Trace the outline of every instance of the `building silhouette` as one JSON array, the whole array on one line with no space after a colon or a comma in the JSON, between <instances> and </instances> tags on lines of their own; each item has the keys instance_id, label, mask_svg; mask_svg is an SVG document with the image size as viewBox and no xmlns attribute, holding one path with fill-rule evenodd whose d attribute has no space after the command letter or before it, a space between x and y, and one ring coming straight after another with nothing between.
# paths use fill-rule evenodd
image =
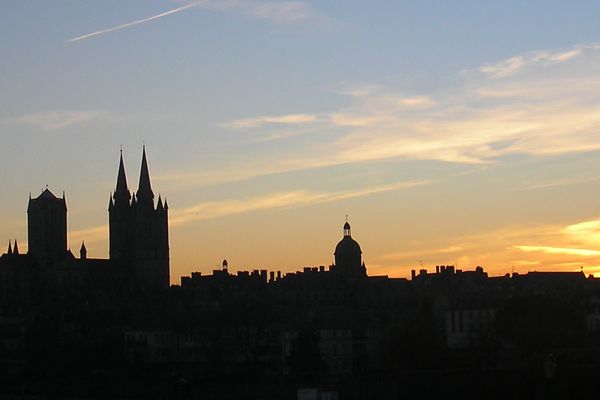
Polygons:
<instances>
[{"instance_id":1,"label":"building silhouette","mask_svg":"<svg viewBox=\"0 0 600 400\"><path fill-rule=\"evenodd\" d=\"M366 277L366 267L362 260L362 251L357 241L352 238L351 233L351 227L347 220L343 227L343 238L336 246L334 254L335 259L335 263L332 270L345 277L350 278L357 278Z\"/></svg>"},{"instance_id":2,"label":"building silhouette","mask_svg":"<svg viewBox=\"0 0 600 400\"><path fill-rule=\"evenodd\" d=\"M121 153L115 188L109 199L109 259L91 258L83 241L77 258L67 246L67 197L57 197L47 188L27 203L28 253L21 253L17 239L9 240L7 252L0 256L0 393L44 395L53 387L55 397L79 395L90 398L202 398L289 398L289 387L315 387L314 393L341 393L341 398L439 398L477 388L478 398L537 398L526 394L551 392L555 383L596 395L592 384L600 367L600 280L579 272L534 272L490 277L481 266L465 271L450 265L412 271L410 279L368 275L361 248L347 220L342 227L342 237L333 248L334 264L302 267L293 272L237 268L232 257L208 275L198 271L182 277L179 285L170 285L168 201L153 193L146 152L143 148L137 190L130 190ZM282 391L265 397L266 389Z\"/></svg>"},{"instance_id":3,"label":"building silhouette","mask_svg":"<svg viewBox=\"0 0 600 400\"><path fill-rule=\"evenodd\" d=\"M30 197L27 209L28 221L28 254L32 255L42 265L47 265L57 261L65 257L67 253L67 207L64 192L62 198L57 198L47 187L37 198L33 199Z\"/></svg>"},{"instance_id":4,"label":"building silhouette","mask_svg":"<svg viewBox=\"0 0 600 400\"><path fill-rule=\"evenodd\" d=\"M168 203L159 197L155 206L146 155L144 146L142 158L138 189L132 196L128 188L123 159L121 154L115 191L109 202L109 246L110 260L120 267L128 270L133 276L135 281L140 287L152 290L169 288L169 246L168 223Z\"/></svg>"},{"instance_id":5,"label":"building silhouette","mask_svg":"<svg viewBox=\"0 0 600 400\"><path fill-rule=\"evenodd\" d=\"M27 306L51 304L56 301L65 302L73 298L84 299L93 303L102 298L112 298L114 302L131 293L151 293L167 290L169 286L169 260L168 205L160 196L155 205L146 153L144 148L142 154L139 187L132 197L128 188L122 154L120 158L116 187L109 203L109 231L110 253L109 259L88 258L86 245L82 242L78 259L67 246L67 204L65 194L58 198L46 187L36 199L30 196L27 209L28 233L28 252L20 255L17 241L10 243L7 253L0 257L0 282L6 290L0 290L0 306L18 308Z\"/></svg>"}]
</instances>

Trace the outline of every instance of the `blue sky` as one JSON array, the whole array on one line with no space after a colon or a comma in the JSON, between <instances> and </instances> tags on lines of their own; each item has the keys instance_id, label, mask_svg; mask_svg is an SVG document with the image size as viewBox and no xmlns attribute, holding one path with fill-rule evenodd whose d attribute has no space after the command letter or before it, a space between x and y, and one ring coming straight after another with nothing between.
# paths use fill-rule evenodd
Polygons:
<instances>
[{"instance_id":1,"label":"blue sky","mask_svg":"<svg viewBox=\"0 0 600 400\"><path fill-rule=\"evenodd\" d=\"M4 196L0 238L26 240L25 209L29 191L36 195L47 184L56 194L66 190L69 206L70 245L76 249L84 238L91 256L106 257L106 204L116 176L119 148L123 147L130 185L136 184L142 144L146 143L155 192L167 197L171 206L173 277L195 270L208 271L228 256L232 269L262 267L287 270L329 262L347 212L371 273L404 276L417 264L455 263L468 269L480 263L497 274L511 270L548 269L600 271L600 242L598 217L600 125L600 4L594 2L339 2L220 0L204 1L145 0L137 1L3 1L0 16L0 129L4 138L0 160Z\"/></svg>"}]
</instances>

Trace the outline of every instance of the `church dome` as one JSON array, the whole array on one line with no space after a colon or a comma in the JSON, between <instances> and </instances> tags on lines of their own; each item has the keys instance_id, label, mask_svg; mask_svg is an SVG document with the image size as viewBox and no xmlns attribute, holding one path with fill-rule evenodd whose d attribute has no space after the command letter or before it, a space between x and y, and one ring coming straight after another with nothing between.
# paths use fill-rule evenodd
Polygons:
<instances>
[{"instance_id":1,"label":"church dome","mask_svg":"<svg viewBox=\"0 0 600 400\"><path fill-rule=\"evenodd\" d=\"M353 275L357 274L361 274L364 269L362 266L362 251L359 244L351 236L351 229L350 225L347 221L343 227L343 237L336 246L334 254L335 258L335 266L337 271Z\"/></svg>"},{"instance_id":2,"label":"church dome","mask_svg":"<svg viewBox=\"0 0 600 400\"><path fill-rule=\"evenodd\" d=\"M339 256L354 256L358 255L359 257L362 253L360 246L357 241L356 241L350 236L345 236L336 246L334 255Z\"/></svg>"}]
</instances>

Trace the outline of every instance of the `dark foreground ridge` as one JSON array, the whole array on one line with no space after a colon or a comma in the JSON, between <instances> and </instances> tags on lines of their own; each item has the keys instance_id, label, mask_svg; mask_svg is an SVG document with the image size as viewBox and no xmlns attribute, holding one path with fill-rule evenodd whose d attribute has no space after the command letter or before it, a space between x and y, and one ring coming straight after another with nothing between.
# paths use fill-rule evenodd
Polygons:
<instances>
[{"instance_id":1,"label":"dark foreground ridge","mask_svg":"<svg viewBox=\"0 0 600 400\"><path fill-rule=\"evenodd\" d=\"M346 222L340 242L335 246L335 263L329 266L307 267L293 274L262 270L232 272L227 260L209 276L196 272L181 279L181 285L169 286L168 204L160 196L156 203L144 150L138 190L130 193L122 158L119 163L116 188L109 202L110 259L89 259L84 243L77 258L67 247L67 206L64 194L60 199L47 189L36 198L30 198L28 208L28 252L21 255L17 241L9 242L7 253L0 256L0 398L57 398L296 399L388 399L489 398L496 399L597 398L597 374L600 369L600 280L575 272L532 272L490 278L481 266L465 272L450 266L437 266L435 272L413 271L410 279L368 276L360 245L352 236L350 223Z\"/></svg>"}]
</instances>

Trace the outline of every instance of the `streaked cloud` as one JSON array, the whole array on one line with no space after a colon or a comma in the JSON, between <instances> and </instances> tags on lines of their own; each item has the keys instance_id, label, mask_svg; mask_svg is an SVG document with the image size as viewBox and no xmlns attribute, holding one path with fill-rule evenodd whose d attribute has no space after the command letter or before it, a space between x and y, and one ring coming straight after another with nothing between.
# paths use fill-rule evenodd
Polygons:
<instances>
[{"instance_id":1,"label":"streaked cloud","mask_svg":"<svg viewBox=\"0 0 600 400\"><path fill-rule=\"evenodd\" d=\"M600 59L598 47L590 46L572 52L550 53L542 58L560 64L551 69L542 63L530 66L530 73L535 67L535 73L522 75L516 72L502 81L476 77L466 77L462 87L424 97L431 100L416 103L428 106L423 108L406 108L406 96L387 89L372 90L355 99L355 103L346 109L333 113L330 119L332 125L347 130L334 145L339 149L332 154L345 161L373 160L397 157L412 159L424 159L463 163L481 163L490 162L508 154L552 155L596 150L600 149L600 74L595 67ZM578 56L578 63L570 63L575 57L575 52Z\"/></svg>"},{"instance_id":2,"label":"streaked cloud","mask_svg":"<svg viewBox=\"0 0 600 400\"><path fill-rule=\"evenodd\" d=\"M398 101L401 106L416 108L426 108L434 106L435 102L430 98L426 96L417 96L415 97L408 97L397 99L394 98L392 99Z\"/></svg>"},{"instance_id":3,"label":"streaked cloud","mask_svg":"<svg viewBox=\"0 0 600 400\"><path fill-rule=\"evenodd\" d=\"M315 18L317 14L315 12L308 4L298 1L285 1L281 2L270 2L256 3L249 6L244 13L247 15L255 18L264 19L280 23L292 23L304 20Z\"/></svg>"},{"instance_id":4,"label":"streaked cloud","mask_svg":"<svg viewBox=\"0 0 600 400\"><path fill-rule=\"evenodd\" d=\"M42 130L51 131L58 130L85 123L95 120L107 118L108 114L104 112L91 110L84 111L53 111L33 113L5 120L4 122L12 123L16 124L33 126Z\"/></svg>"},{"instance_id":5,"label":"streaked cloud","mask_svg":"<svg viewBox=\"0 0 600 400\"><path fill-rule=\"evenodd\" d=\"M342 91L354 101L348 107L309 117L316 129L325 132L340 132L325 143L321 141L310 150L310 154L298 163L298 168L311 168L315 165L331 165L397 158L480 164L494 162L501 157L513 154L544 156L600 150L600 71L596 68L600 60L600 46L596 44L583 44L565 50L528 52L494 64L487 64L480 68L481 74L467 74L463 76L462 85L435 93L409 94L380 85L362 85ZM260 128L270 121L264 117L240 119L239 126ZM303 118L285 120L289 132L295 123L299 127L308 121Z\"/></svg>"},{"instance_id":6,"label":"streaked cloud","mask_svg":"<svg viewBox=\"0 0 600 400\"><path fill-rule=\"evenodd\" d=\"M215 170L207 170L198 172L180 171L174 171L153 176L154 180L162 183L172 189L182 186L187 187L192 186L202 186L228 183L244 181L263 176L285 173L310 168L306 165L301 165L301 161L292 160L280 161L271 164L267 161L261 160L251 165L245 165L243 169L236 165ZM325 163L319 163L315 161L311 164L312 168L325 167L332 165Z\"/></svg>"},{"instance_id":7,"label":"streaked cloud","mask_svg":"<svg viewBox=\"0 0 600 400\"><path fill-rule=\"evenodd\" d=\"M515 190L523 191L526 190L535 190L568 186L594 182L600 180L600 177L581 177L579 178L559 179L547 181L531 182L523 182L521 186L516 188Z\"/></svg>"},{"instance_id":8,"label":"streaked cloud","mask_svg":"<svg viewBox=\"0 0 600 400\"><path fill-rule=\"evenodd\" d=\"M577 242L582 244L600 249L600 218L597 219L579 222L568 226L564 229L564 234L570 238L574 238Z\"/></svg>"},{"instance_id":9,"label":"streaked cloud","mask_svg":"<svg viewBox=\"0 0 600 400\"><path fill-rule=\"evenodd\" d=\"M517 249L526 252L541 252L549 254L561 254L583 256L596 256L600 255L600 251L596 250L575 248L570 248L547 246L534 246L521 245L517 246L513 246Z\"/></svg>"},{"instance_id":10,"label":"streaked cloud","mask_svg":"<svg viewBox=\"0 0 600 400\"><path fill-rule=\"evenodd\" d=\"M238 129L252 128L256 128L268 125L294 125L305 124L317 121L318 117L316 115L306 114L288 114L290 115L268 116L263 116L252 118L242 119L236 120L223 124L226 127Z\"/></svg>"},{"instance_id":11,"label":"streaked cloud","mask_svg":"<svg viewBox=\"0 0 600 400\"><path fill-rule=\"evenodd\" d=\"M525 273L532 270L543 271L578 271L582 269L587 273L600 273L600 218L563 225L510 225L489 231L450 238L445 238L440 241L414 242L406 243L402 249L382 254L374 258L373 262L382 270L395 276L406 276L411 268L419 268L416 260L423 259L425 267L431 271L435 265L458 264L458 267L469 270L480 264L494 276L512 272Z\"/></svg>"},{"instance_id":12,"label":"streaked cloud","mask_svg":"<svg viewBox=\"0 0 600 400\"><path fill-rule=\"evenodd\" d=\"M242 0L208 0L199 5L201 8L213 11L217 11L240 15L248 18L267 21L274 24L283 25L290 25L311 22L325 22L329 20L305 1L264 1Z\"/></svg>"},{"instance_id":13,"label":"streaked cloud","mask_svg":"<svg viewBox=\"0 0 600 400\"><path fill-rule=\"evenodd\" d=\"M425 243L414 243L414 247L417 248L411 250L405 249L401 251L383 254L378 257L379 260L397 260L409 258L418 258L443 254L448 255L453 255L470 251L471 245L464 243L453 243L446 246L438 247L430 247L424 250Z\"/></svg>"},{"instance_id":14,"label":"streaked cloud","mask_svg":"<svg viewBox=\"0 0 600 400\"><path fill-rule=\"evenodd\" d=\"M190 223L196 221L216 218L243 213L265 210L306 206L343 200L386 192L394 191L429 184L427 180L414 180L378 186L374 186L347 191L325 192L318 192L303 190L271 193L266 195L244 199L237 199L203 202L179 210L173 209L169 223L174 226Z\"/></svg>"},{"instance_id":15,"label":"streaked cloud","mask_svg":"<svg viewBox=\"0 0 600 400\"><path fill-rule=\"evenodd\" d=\"M112 111L100 110L50 110L48 111L41 111L7 118L0 120L0 123L6 125L22 125L36 128L45 131L57 131L77 126L102 123L118 123L129 124L133 123L137 125L151 123L174 123L181 119L180 115L156 112L137 112L121 113Z\"/></svg>"},{"instance_id":16,"label":"streaked cloud","mask_svg":"<svg viewBox=\"0 0 600 400\"><path fill-rule=\"evenodd\" d=\"M242 143L258 143L278 140L278 151L267 154L259 159L245 160L243 166L233 163L225 168L202 168L202 172L172 171L157 177L172 187L179 185L202 185L240 181L267 175L392 159L429 160L476 165L479 169L500 162L503 157L518 154L539 157L600 150L600 63L600 47L594 43L557 51L544 51L544 56L531 57L542 62L529 62L527 70L518 70L500 80L481 73L463 75L461 85L434 93L413 93L380 84L361 84L339 91L350 99L350 104L342 108L315 113L268 114L225 122L223 126L245 132ZM515 190L530 190L588 182L588 177L524 183ZM285 140L300 135L314 135L318 140L304 140L301 147Z\"/></svg>"},{"instance_id":17,"label":"streaked cloud","mask_svg":"<svg viewBox=\"0 0 600 400\"><path fill-rule=\"evenodd\" d=\"M479 71L494 78L503 78L514 74L523 69L535 64L551 65L561 63L569 60L580 55L583 49L581 46L577 48L554 52L542 51L532 51L516 56L508 58L492 64L487 64L481 67Z\"/></svg>"},{"instance_id":18,"label":"streaked cloud","mask_svg":"<svg viewBox=\"0 0 600 400\"><path fill-rule=\"evenodd\" d=\"M109 232L108 231L108 225L106 224L96 226L72 231L69 232L69 242L81 245L81 242L85 241L85 243L93 243L107 240Z\"/></svg>"}]
</instances>

